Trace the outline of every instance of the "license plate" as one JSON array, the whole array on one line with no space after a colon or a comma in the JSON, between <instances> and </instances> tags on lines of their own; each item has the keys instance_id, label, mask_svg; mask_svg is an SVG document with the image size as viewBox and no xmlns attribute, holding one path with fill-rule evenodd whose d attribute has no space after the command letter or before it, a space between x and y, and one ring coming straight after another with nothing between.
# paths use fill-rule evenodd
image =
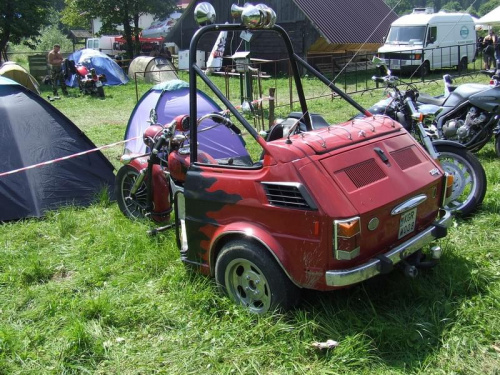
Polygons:
<instances>
[{"instance_id":1,"label":"license plate","mask_svg":"<svg viewBox=\"0 0 500 375\"><path fill-rule=\"evenodd\" d=\"M95 87L101 87L103 85L101 81L96 81L95 85L97 86Z\"/></svg>"},{"instance_id":2,"label":"license plate","mask_svg":"<svg viewBox=\"0 0 500 375\"><path fill-rule=\"evenodd\" d=\"M400 224L399 228L398 239L399 239L410 233L415 230L415 225L417 213L417 208L415 208L402 214L400 220Z\"/></svg>"}]
</instances>

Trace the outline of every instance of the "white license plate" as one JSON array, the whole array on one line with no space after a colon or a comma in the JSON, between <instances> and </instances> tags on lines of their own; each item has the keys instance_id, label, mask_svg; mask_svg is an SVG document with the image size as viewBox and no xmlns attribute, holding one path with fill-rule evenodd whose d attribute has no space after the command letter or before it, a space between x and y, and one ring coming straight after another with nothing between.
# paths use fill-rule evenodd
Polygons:
<instances>
[{"instance_id":1,"label":"white license plate","mask_svg":"<svg viewBox=\"0 0 500 375\"><path fill-rule=\"evenodd\" d=\"M398 239L399 239L410 233L415 230L415 225L417 214L417 208L415 208L402 214L400 220L400 224L399 228Z\"/></svg>"},{"instance_id":2,"label":"white license plate","mask_svg":"<svg viewBox=\"0 0 500 375\"><path fill-rule=\"evenodd\" d=\"M96 81L96 84L95 82L96 87L99 87L103 86L102 82L100 81Z\"/></svg>"}]
</instances>

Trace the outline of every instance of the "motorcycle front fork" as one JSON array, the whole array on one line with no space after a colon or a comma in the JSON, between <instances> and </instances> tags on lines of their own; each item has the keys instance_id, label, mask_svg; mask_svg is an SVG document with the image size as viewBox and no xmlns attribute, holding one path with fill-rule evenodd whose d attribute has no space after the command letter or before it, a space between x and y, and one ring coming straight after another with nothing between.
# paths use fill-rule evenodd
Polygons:
<instances>
[{"instance_id":1,"label":"motorcycle front fork","mask_svg":"<svg viewBox=\"0 0 500 375\"><path fill-rule=\"evenodd\" d=\"M146 174L146 169L144 169L140 171L138 176L135 181L131 189L130 190L130 196L134 196L143 182Z\"/></svg>"}]
</instances>

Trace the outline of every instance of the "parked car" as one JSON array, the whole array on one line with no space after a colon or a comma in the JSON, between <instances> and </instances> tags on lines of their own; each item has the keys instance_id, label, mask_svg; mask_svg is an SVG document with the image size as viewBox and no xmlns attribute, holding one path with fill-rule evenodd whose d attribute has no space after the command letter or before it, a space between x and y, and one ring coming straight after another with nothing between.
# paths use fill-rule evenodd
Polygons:
<instances>
[{"instance_id":1,"label":"parked car","mask_svg":"<svg viewBox=\"0 0 500 375\"><path fill-rule=\"evenodd\" d=\"M132 191L141 191L141 197L154 197L157 179L164 179L159 185L173 204L173 222L182 262L203 274L213 276L222 290L233 300L255 313L264 313L277 308L291 308L298 302L301 289L332 290L347 287L390 271L400 263L408 276L415 276L424 256L423 249L430 248L428 255L433 259L440 258L441 250L435 241L445 236L451 221L451 213L442 208L454 182L401 125L382 115L331 126L318 114L310 117L299 74L299 66L307 69L359 110L370 114L294 53L290 39L284 29L274 24L275 12L265 5L234 7L234 14L242 19L242 24L209 24L216 16L211 4L199 3L194 13L205 25L193 37L189 53L190 106L181 120L146 130L144 140L156 162L136 163L137 190L132 179ZM253 31L278 33L288 52L301 110L273 127L266 138L260 135L196 64L196 51L201 38L209 33ZM199 113L196 99L198 78L203 80L227 110L220 113ZM129 193L122 200L129 203L138 197ZM134 156L128 154L124 161L129 169ZM146 201L143 206L154 212L155 205ZM220 128L225 129L224 139L220 135ZM231 137L226 137L229 128Z\"/></svg>"}]
</instances>

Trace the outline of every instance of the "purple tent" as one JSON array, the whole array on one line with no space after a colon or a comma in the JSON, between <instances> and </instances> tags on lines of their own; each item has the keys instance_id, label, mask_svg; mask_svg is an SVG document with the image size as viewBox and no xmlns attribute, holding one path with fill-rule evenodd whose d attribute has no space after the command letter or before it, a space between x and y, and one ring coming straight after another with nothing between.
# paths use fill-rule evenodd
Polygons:
<instances>
[{"instance_id":1,"label":"purple tent","mask_svg":"<svg viewBox=\"0 0 500 375\"><path fill-rule=\"evenodd\" d=\"M143 95L135 107L129 120L125 134L125 140L140 136L149 125L150 110L155 109L158 117L158 123L165 124L173 120L176 116L189 113L189 84L181 80L173 80L156 85ZM198 137L199 149L206 152L216 159L238 159L242 161L251 160L240 136L224 126L218 126L205 132L199 132ZM221 111L220 107L210 98L205 94L198 90L197 97L197 103L198 117L208 113ZM137 154L146 152L146 147L141 138L129 140L125 145L124 154L132 153ZM200 126L200 130L215 124L210 120L205 120Z\"/></svg>"}]
</instances>

